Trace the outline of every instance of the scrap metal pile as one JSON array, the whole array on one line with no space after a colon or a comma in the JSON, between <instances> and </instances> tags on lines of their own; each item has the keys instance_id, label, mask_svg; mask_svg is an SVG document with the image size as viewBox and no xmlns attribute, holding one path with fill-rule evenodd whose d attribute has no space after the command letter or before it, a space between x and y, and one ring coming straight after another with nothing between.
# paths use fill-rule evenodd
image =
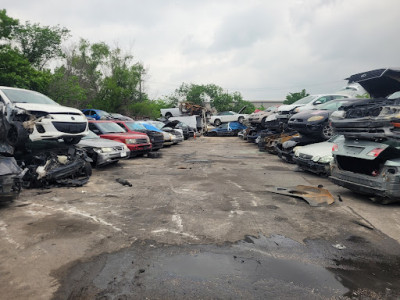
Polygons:
<instances>
[{"instance_id":1,"label":"scrap metal pile","mask_svg":"<svg viewBox=\"0 0 400 300\"><path fill-rule=\"evenodd\" d=\"M338 97L340 93L308 96L290 105L283 105L273 112L266 115L262 123L252 122L252 127L238 135L244 139L258 144L259 150L275 154L287 162L296 163L301 169L315 173L329 176L333 182L358 193L364 194L376 201L384 203L400 201L400 68L390 68L376 70L355 74L347 78L349 88L358 85L368 93L371 98L350 97L342 93L342 99ZM257 119L250 116L249 120Z\"/></svg>"}]
</instances>

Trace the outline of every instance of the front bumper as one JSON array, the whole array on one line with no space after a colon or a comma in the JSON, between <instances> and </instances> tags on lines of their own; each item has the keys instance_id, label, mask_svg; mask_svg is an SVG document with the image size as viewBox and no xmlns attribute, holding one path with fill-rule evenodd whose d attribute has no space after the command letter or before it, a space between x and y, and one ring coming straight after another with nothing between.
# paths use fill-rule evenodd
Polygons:
<instances>
[{"instance_id":1,"label":"front bumper","mask_svg":"<svg viewBox=\"0 0 400 300\"><path fill-rule=\"evenodd\" d=\"M400 201L400 175L393 175L387 174L385 178L381 175L375 177L351 172L342 170L337 167L336 164L332 164L331 173L330 179L336 184L358 193L367 195L372 196L376 196L386 198L387 202L396 202Z\"/></svg>"},{"instance_id":2,"label":"front bumper","mask_svg":"<svg viewBox=\"0 0 400 300\"><path fill-rule=\"evenodd\" d=\"M279 157L286 162L294 164L295 163L293 159L294 157L294 153L293 148L288 149L284 149L282 148L282 144L278 143L275 147L275 150L278 156Z\"/></svg>"},{"instance_id":3,"label":"front bumper","mask_svg":"<svg viewBox=\"0 0 400 300\"><path fill-rule=\"evenodd\" d=\"M152 146L151 143L147 143L149 144L127 144L128 149L129 147L130 153L130 157L136 157L134 156L145 154L151 151L152 150Z\"/></svg>"},{"instance_id":4,"label":"front bumper","mask_svg":"<svg viewBox=\"0 0 400 300\"><path fill-rule=\"evenodd\" d=\"M289 128L296 131L300 133L314 135L316 135L322 132L323 127L323 123L314 124L310 123L295 123L289 122L288 124Z\"/></svg>"},{"instance_id":5,"label":"front bumper","mask_svg":"<svg viewBox=\"0 0 400 300\"><path fill-rule=\"evenodd\" d=\"M116 152L104 153L97 153L97 157L95 161L95 166L97 167L102 166L130 157L130 151L114 151Z\"/></svg>"},{"instance_id":6,"label":"front bumper","mask_svg":"<svg viewBox=\"0 0 400 300\"><path fill-rule=\"evenodd\" d=\"M70 117L69 121L65 116L58 116L53 119L44 118L39 121L37 121L33 127L33 131L29 137L31 141L35 141L49 139L56 139L68 137L82 137L88 135L88 123L86 118L78 116L73 116L77 118L73 122Z\"/></svg>"},{"instance_id":7,"label":"front bumper","mask_svg":"<svg viewBox=\"0 0 400 300\"><path fill-rule=\"evenodd\" d=\"M322 175L329 176L330 174L330 164L328 163L313 162L311 159L306 159L294 156L293 155L293 160L298 166L304 170L314 173Z\"/></svg>"}]
</instances>

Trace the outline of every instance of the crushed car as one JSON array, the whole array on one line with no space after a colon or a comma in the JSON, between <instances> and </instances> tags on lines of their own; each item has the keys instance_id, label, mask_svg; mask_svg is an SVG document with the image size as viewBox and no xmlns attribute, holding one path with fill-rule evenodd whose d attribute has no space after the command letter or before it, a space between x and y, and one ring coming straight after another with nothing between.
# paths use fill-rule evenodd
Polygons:
<instances>
[{"instance_id":1,"label":"crushed car","mask_svg":"<svg viewBox=\"0 0 400 300\"><path fill-rule=\"evenodd\" d=\"M22 185L22 178L26 171L19 167L14 157L9 157L0 155L0 202L5 202L12 201L20 193Z\"/></svg>"},{"instance_id":2,"label":"crushed car","mask_svg":"<svg viewBox=\"0 0 400 300\"><path fill-rule=\"evenodd\" d=\"M87 183L92 173L91 163L92 161L87 155L85 150L77 148L73 145L70 145L56 141L48 140L41 140L43 141L29 142L25 150L16 152L15 157L19 165L26 170L22 178L23 183L23 187L30 188L42 188L52 186L81 186Z\"/></svg>"},{"instance_id":3,"label":"crushed car","mask_svg":"<svg viewBox=\"0 0 400 300\"><path fill-rule=\"evenodd\" d=\"M253 125L253 126L256 125L260 124L263 128L265 126L266 118L270 115L276 112L279 106L280 105L273 105L275 106L271 106L266 109L261 111L255 112L249 115L248 119L249 123Z\"/></svg>"},{"instance_id":4,"label":"crushed car","mask_svg":"<svg viewBox=\"0 0 400 300\"><path fill-rule=\"evenodd\" d=\"M335 183L356 192L370 196L374 200L384 203L396 202L400 201L400 134L399 127L400 89L400 68L390 68L373 70L353 75L348 78L349 82L359 83L371 96L370 100L362 102L357 102L342 106L341 110L331 115L331 123L337 132L345 137L344 141L335 143L332 149L334 159L331 165L331 174L330 179Z\"/></svg>"},{"instance_id":5,"label":"crushed car","mask_svg":"<svg viewBox=\"0 0 400 300\"><path fill-rule=\"evenodd\" d=\"M83 138L81 140L75 147L86 150L87 155L91 158L93 167L99 167L118 162L119 160L124 159L130 157L130 151L128 147L123 143L112 140L100 138L100 137L91 131L89 131L89 134Z\"/></svg>"},{"instance_id":6,"label":"crushed car","mask_svg":"<svg viewBox=\"0 0 400 300\"><path fill-rule=\"evenodd\" d=\"M205 136L237 136L240 131L246 128L247 127L243 124L238 122L231 122L222 124L221 125L206 132Z\"/></svg>"},{"instance_id":7,"label":"crushed car","mask_svg":"<svg viewBox=\"0 0 400 300\"><path fill-rule=\"evenodd\" d=\"M66 143L75 144L79 142L81 138L88 133L88 122L83 113L76 109L60 105L48 97L40 93L30 90L0 86L0 90L1 116L3 124L3 129L6 140L11 146L22 146L27 140L29 136L30 141L47 140L54 140L62 138Z\"/></svg>"},{"instance_id":8,"label":"crushed car","mask_svg":"<svg viewBox=\"0 0 400 300\"><path fill-rule=\"evenodd\" d=\"M330 176L330 163L333 161L332 148L335 143L339 143L344 140L344 137L340 135L337 135L328 140L319 143L315 143L303 146L297 146L293 149L294 155L293 159L300 169L320 175L326 176Z\"/></svg>"}]
</instances>

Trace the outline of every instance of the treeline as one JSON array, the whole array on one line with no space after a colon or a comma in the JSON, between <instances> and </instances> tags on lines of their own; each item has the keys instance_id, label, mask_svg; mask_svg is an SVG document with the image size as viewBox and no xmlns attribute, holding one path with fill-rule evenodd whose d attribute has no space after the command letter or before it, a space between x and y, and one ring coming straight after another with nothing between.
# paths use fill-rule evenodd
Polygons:
<instances>
[{"instance_id":1,"label":"treeline","mask_svg":"<svg viewBox=\"0 0 400 300\"><path fill-rule=\"evenodd\" d=\"M32 24L28 21L23 24L18 20L8 16L4 8L0 13L0 85L24 88L38 91L47 95L59 103L68 106L79 108L96 108L111 112L117 112L132 116L146 116L154 118L159 117L160 109L175 106L179 99L201 105L207 99L218 111L227 110L239 110L242 106L247 105L247 112L254 112L254 107L251 103L244 101L239 92L229 93L214 84L200 85L183 83L170 95L165 96L161 99L150 99L143 88L146 71L142 63L135 61L132 55L124 52L118 47L114 48L102 42L94 43L82 39L75 45L66 50L62 48L62 44L70 37L70 30L59 26L43 26L39 24ZM50 65L57 66L51 69Z\"/></svg>"}]
</instances>

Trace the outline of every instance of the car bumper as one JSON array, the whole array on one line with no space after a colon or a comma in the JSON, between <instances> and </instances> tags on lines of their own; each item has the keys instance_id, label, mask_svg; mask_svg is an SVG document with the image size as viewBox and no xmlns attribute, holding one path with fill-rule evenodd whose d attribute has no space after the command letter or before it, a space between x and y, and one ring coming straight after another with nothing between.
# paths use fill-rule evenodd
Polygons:
<instances>
[{"instance_id":1,"label":"car bumper","mask_svg":"<svg viewBox=\"0 0 400 300\"><path fill-rule=\"evenodd\" d=\"M130 157L130 151L115 151L117 152L105 153L97 153L97 157L95 161L95 166L97 167L102 166Z\"/></svg>"},{"instance_id":2,"label":"car bumper","mask_svg":"<svg viewBox=\"0 0 400 300\"><path fill-rule=\"evenodd\" d=\"M128 149L129 147L130 153L130 157L136 157L134 156L145 154L151 151L152 147L151 144L127 144Z\"/></svg>"},{"instance_id":3,"label":"car bumper","mask_svg":"<svg viewBox=\"0 0 400 300\"><path fill-rule=\"evenodd\" d=\"M330 179L336 184L358 193L372 196L376 196L380 197L385 198L390 202L396 202L400 201L400 175L395 175L384 177L380 175L375 177L362 174L354 173L349 171L345 171L340 169L333 163L331 170L331 174Z\"/></svg>"},{"instance_id":4,"label":"car bumper","mask_svg":"<svg viewBox=\"0 0 400 300\"><path fill-rule=\"evenodd\" d=\"M295 164L293 163L295 163L293 159L294 155L294 153L292 149L289 150L283 149L279 146L282 144L279 144L275 146L275 150L277 155L283 160L289 163Z\"/></svg>"},{"instance_id":5,"label":"car bumper","mask_svg":"<svg viewBox=\"0 0 400 300\"><path fill-rule=\"evenodd\" d=\"M297 123L293 123L289 122L288 124L289 128L294 130L300 133L314 134L318 134L321 133L323 127L323 123L315 124Z\"/></svg>"},{"instance_id":6,"label":"car bumper","mask_svg":"<svg viewBox=\"0 0 400 300\"><path fill-rule=\"evenodd\" d=\"M310 159L306 159L294 156L293 160L298 166L307 171L318 174L329 176L330 174L330 164L328 163L324 163L314 162Z\"/></svg>"},{"instance_id":7,"label":"car bumper","mask_svg":"<svg viewBox=\"0 0 400 300\"><path fill-rule=\"evenodd\" d=\"M31 141L35 141L49 139L57 139L67 137L82 137L88 134L88 125L87 120L82 120L78 122L71 122L71 120L57 119L56 120L44 118L39 121L34 123L33 130L29 137Z\"/></svg>"}]
</instances>

